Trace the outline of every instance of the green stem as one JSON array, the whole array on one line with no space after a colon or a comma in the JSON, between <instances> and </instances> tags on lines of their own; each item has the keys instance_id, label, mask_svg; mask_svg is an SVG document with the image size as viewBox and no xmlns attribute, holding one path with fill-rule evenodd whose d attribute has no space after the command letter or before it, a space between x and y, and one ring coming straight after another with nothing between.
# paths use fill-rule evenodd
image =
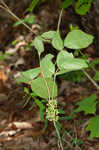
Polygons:
<instances>
[{"instance_id":1,"label":"green stem","mask_svg":"<svg viewBox=\"0 0 99 150\"><path fill-rule=\"evenodd\" d=\"M87 77L93 84L97 89L98 90L99 90L99 86L98 85L91 77L83 68L82 70L83 72Z\"/></svg>"},{"instance_id":2,"label":"green stem","mask_svg":"<svg viewBox=\"0 0 99 150\"><path fill-rule=\"evenodd\" d=\"M0 4L0 7L6 11L17 20L20 21L22 20L14 14L5 3L3 0L2 3L4 6L1 6ZM34 33L32 29L32 28L29 27L26 23L22 22L22 23L27 29L33 33Z\"/></svg>"},{"instance_id":3,"label":"green stem","mask_svg":"<svg viewBox=\"0 0 99 150\"><path fill-rule=\"evenodd\" d=\"M83 72L92 83L97 89L98 90L99 90L99 86L91 77L83 68L82 70ZM83 56L84 55L81 51L80 49L80 54ZM93 70L94 71L96 72L95 68L91 67Z\"/></svg>"},{"instance_id":4,"label":"green stem","mask_svg":"<svg viewBox=\"0 0 99 150\"><path fill-rule=\"evenodd\" d=\"M61 21L63 10L62 8L59 16L59 18L57 28L58 32L60 28L60 25Z\"/></svg>"}]
</instances>

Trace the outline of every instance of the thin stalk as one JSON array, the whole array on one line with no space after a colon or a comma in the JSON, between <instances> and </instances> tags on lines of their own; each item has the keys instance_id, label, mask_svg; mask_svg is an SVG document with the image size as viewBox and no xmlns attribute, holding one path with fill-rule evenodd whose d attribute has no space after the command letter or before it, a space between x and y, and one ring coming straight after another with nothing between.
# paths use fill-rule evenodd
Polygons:
<instances>
[{"instance_id":1,"label":"thin stalk","mask_svg":"<svg viewBox=\"0 0 99 150\"><path fill-rule=\"evenodd\" d=\"M56 130L58 137L61 150L64 150L62 145L61 138L60 134L56 126L56 123L54 121L54 126Z\"/></svg>"},{"instance_id":2,"label":"thin stalk","mask_svg":"<svg viewBox=\"0 0 99 150\"><path fill-rule=\"evenodd\" d=\"M22 20L14 14L4 2L1 3L5 6L0 5L0 7L6 11L17 20L20 21ZM27 29L33 33L34 33L32 29L32 28L29 27L26 23L22 22L22 23Z\"/></svg>"},{"instance_id":3,"label":"thin stalk","mask_svg":"<svg viewBox=\"0 0 99 150\"><path fill-rule=\"evenodd\" d=\"M54 88L55 90L54 86L55 86L56 74L58 70L58 68L54 74L54 81L52 93L52 100L54 97Z\"/></svg>"},{"instance_id":4,"label":"thin stalk","mask_svg":"<svg viewBox=\"0 0 99 150\"><path fill-rule=\"evenodd\" d=\"M54 124L55 130L56 128L56 132L58 136L60 146L61 150L64 150L63 147L60 134L56 126L56 124L57 123L53 122ZM58 32L60 28L61 21L63 10L62 8L59 16L59 18L57 28ZM57 70L56 71L54 74L54 80L53 91L52 95L53 93L53 95L52 99L54 96L54 87L56 78L56 74Z\"/></svg>"},{"instance_id":5,"label":"thin stalk","mask_svg":"<svg viewBox=\"0 0 99 150\"><path fill-rule=\"evenodd\" d=\"M99 86L91 77L83 68L82 70L83 72L92 83L97 89L98 90L99 90ZM96 71L95 68L92 67L93 71L97 72ZM83 54L80 50L80 53L83 57Z\"/></svg>"},{"instance_id":6,"label":"thin stalk","mask_svg":"<svg viewBox=\"0 0 99 150\"><path fill-rule=\"evenodd\" d=\"M59 18L57 28L58 32L60 28L61 21L63 10L62 8L59 16Z\"/></svg>"},{"instance_id":7,"label":"thin stalk","mask_svg":"<svg viewBox=\"0 0 99 150\"><path fill-rule=\"evenodd\" d=\"M91 77L83 68L82 70L83 72L87 77L93 84L97 89L98 90L99 90L99 86L98 85Z\"/></svg>"}]
</instances>

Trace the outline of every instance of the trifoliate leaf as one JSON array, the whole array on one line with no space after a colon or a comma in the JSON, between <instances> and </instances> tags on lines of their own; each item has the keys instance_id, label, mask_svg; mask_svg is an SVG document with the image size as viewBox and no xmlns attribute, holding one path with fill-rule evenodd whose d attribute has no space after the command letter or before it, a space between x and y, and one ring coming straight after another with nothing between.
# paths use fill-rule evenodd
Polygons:
<instances>
[{"instance_id":1,"label":"trifoliate leaf","mask_svg":"<svg viewBox=\"0 0 99 150\"><path fill-rule=\"evenodd\" d=\"M41 60L40 64L41 72L43 72L44 76L44 77L49 78L53 76L51 75L53 75L55 71L55 67L51 60L53 57L53 55L49 54L47 55Z\"/></svg>"},{"instance_id":2,"label":"trifoliate leaf","mask_svg":"<svg viewBox=\"0 0 99 150\"><path fill-rule=\"evenodd\" d=\"M67 35L64 41L64 46L71 49L80 49L88 47L93 41L93 36L82 31L78 29L79 30L73 30L67 34Z\"/></svg>"},{"instance_id":3,"label":"trifoliate leaf","mask_svg":"<svg viewBox=\"0 0 99 150\"><path fill-rule=\"evenodd\" d=\"M93 117L91 118L89 123L86 129L86 131L90 131L90 138L95 138L93 137L99 138L99 116L95 117Z\"/></svg>"},{"instance_id":4,"label":"trifoliate leaf","mask_svg":"<svg viewBox=\"0 0 99 150\"><path fill-rule=\"evenodd\" d=\"M31 83L31 87L32 91L38 95L39 97L43 98L47 98L48 99L50 95L50 99L51 98L53 97L54 99L57 95L57 87L56 83L54 83L53 79L49 78L45 78L39 77L38 78L32 81Z\"/></svg>"},{"instance_id":5,"label":"trifoliate leaf","mask_svg":"<svg viewBox=\"0 0 99 150\"><path fill-rule=\"evenodd\" d=\"M40 57L40 55L44 50L44 45L41 37L39 36L38 36L34 39L33 44L36 49L37 49L39 55Z\"/></svg>"},{"instance_id":6,"label":"trifoliate leaf","mask_svg":"<svg viewBox=\"0 0 99 150\"><path fill-rule=\"evenodd\" d=\"M57 31L53 39L52 40L52 45L55 49L59 51L63 49L64 45L63 47L63 40L61 39L59 31Z\"/></svg>"},{"instance_id":7,"label":"trifoliate leaf","mask_svg":"<svg viewBox=\"0 0 99 150\"><path fill-rule=\"evenodd\" d=\"M67 72L70 71L79 70L83 68L87 68L88 66L85 60L76 58L73 57L72 53L69 53L65 51L61 51L61 53L60 51L57 57L57 65L60 70L61 71L65 72L64 71L66 68Z\"/></svg>"},{"instance_id":8,"label":"trifoliate leaf","mask_svg":"<svg viewBox=\"0 0 99 150\"><path fill-rule=\"evenodd\" d=\"M77 103L78 107L75 111L75 112L79 112L84 111L85 113L85 115L90 114L94 114L96 111L96 105L97 103L96 98L96 94L92 94L91 96L85 98L80 102Z\"/></svg>"}]
</instances>

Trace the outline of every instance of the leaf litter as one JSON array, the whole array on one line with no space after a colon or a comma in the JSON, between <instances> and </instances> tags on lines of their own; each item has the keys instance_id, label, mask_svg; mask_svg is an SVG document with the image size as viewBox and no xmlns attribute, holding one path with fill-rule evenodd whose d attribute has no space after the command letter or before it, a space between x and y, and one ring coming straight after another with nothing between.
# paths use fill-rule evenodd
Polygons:
<instances>
[{"instance_id":1,"label":"leaf litter","mask_svg":"<svg viewBox=\"0 0 99 150\"><path fill-rule=\"evenodd\" d=\"M11 56L7 56L7 60L0 62L0 150L23 150L21 149L28 150L58 150L57 143L57 137L53 126L49 121L48 124L47 129L45 129L44 122L42 123L40 120L39 108L35 104L31 112L29 109L33 102L33 99L31 99L28 105L24 109L23 106L27 98L24 92L24 85L16 85L16 82L14 80L21 71L26 70L30 68L34 68L38 66L38 60L34 59L37 55L35 51L33 56L31 51L25 51L25 47L27 44L27 38L30 42L33 35L29 34L25 31L21 32L17 30L13 32L15 40L20 41L13 47L9 42L5 48L5 52L8 53L8 52L12 54ZM94 149L97 150L99 149L99 140L97 139L91 140L88 133L86 133L85 129L89 121L90 116L85 117L83 113L79 113L72 119L65 118L61 123L66 132L64 140L65 145L64 150L68 150L73 142L74 140L74 145L73 150L79 150L79 145L77 148L77 138L84 142L80 146L82 150ZM89 95L94 91L93 87L89 82L85 81L81 84L73 83L69 81L62 80L58 83L59 85L59 95L58 99L59 105L66 112L66 116L71 116L72 110L76 107L75 103L81 101L84 96ZM45 10L43 9L40 15L41 19L45 21L45 29L47 29L55 23L55 21L49 24L48 25L49 20L53 20L47 5ZM56 15L52 15L56 18L58 17L57 13ZM43 11L47 12L45 16ZM37 25L40 29L38 22ZM97 93L98 97L99 95L98 91ZM7 36L9 36L7 31ZM28 57L28 62L26 61ZM7 71L5 74L5 70ZM90 86L90 91L89 89Z\"/></svg>"}]
</instances>

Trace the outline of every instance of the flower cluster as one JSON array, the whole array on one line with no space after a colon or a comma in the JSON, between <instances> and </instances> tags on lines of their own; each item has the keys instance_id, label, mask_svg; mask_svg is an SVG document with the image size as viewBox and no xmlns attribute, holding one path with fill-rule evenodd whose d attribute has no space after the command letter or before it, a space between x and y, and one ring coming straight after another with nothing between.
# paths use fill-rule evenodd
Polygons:
<instances>
[{"instance_id":1,"label":"flower cluster","mask_svg":"<svg viewBox=\"0 0 99 150\"><path fill-rule=\"evenodd\" d=\"M59 113L57 107L57 100L56 99L52 100L54 99L50 100L49 101L47 105L48 106L46 110L47 115L47 119L50 121L56 122L57 121L58 121L59 116L58 115Z\"/></svg>"}]
</instances>

